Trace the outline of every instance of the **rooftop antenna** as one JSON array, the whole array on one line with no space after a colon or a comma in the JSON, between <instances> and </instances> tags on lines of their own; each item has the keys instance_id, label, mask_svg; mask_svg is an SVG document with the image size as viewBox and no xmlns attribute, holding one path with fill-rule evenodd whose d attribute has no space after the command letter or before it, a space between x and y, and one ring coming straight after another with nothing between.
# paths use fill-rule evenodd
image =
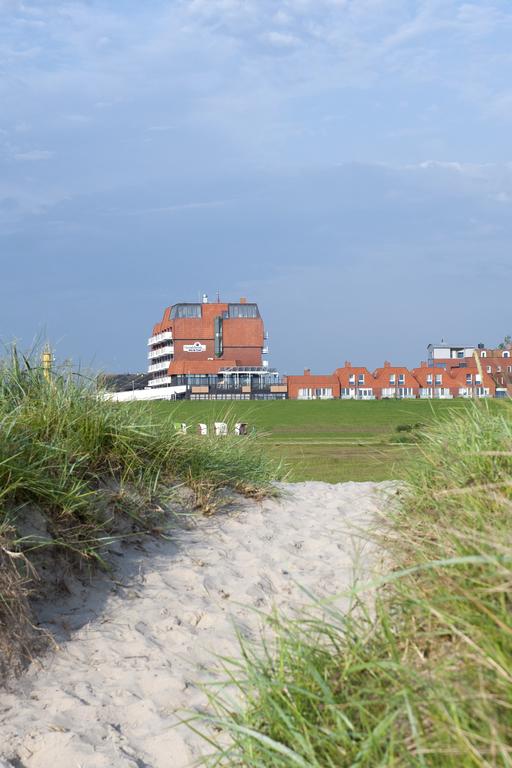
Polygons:
<instances>
[{"instance_id":1,"label":"rooftop antenna","mask_svg":"<svg viewBox=\"0 0 512 768\"><path fill-rule=\"evenodd\" d=\"M220 303L220 289L217 289L217 303Z\"/></svg>"}]
</instances>

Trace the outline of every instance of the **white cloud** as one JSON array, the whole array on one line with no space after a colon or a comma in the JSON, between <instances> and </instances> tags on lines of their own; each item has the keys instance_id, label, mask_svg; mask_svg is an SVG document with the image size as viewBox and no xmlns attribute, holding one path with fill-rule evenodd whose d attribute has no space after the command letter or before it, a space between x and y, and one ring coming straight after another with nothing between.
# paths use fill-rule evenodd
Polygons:
<instances>
[{"instance_id":1,"label":"white cloud","mask_svg":"<svg viewBox=\"0 0 512 768\"><path fill-rule=\"evenodd\" d=\"M115 209L110 209L107 213L116 215L127 216L141 216L151 214L161 214L176 213L184 211L203 209L209 209L223 207L234 201L231 200L213 200L211 201L203 201L182 203L150 208L144 208L135 210Z\"/></svg>"},{"instance_id":2,"label":"white cloud","mask_svg":"<svg viewBox=\"0 0 512 768\"><path fill-rule=\"evenodd\" d=\"M21 161L42 161L50 159L54 154L52 151L46 150L41 150L36 149L23 152L17 152L13 155L15 159Z\"/></svg>"},{"instance_id":3,"label":"white cloud","mask_svg":"<svg viewBox=\"0 0 512 768\"><path fill-rule=\"evenodd\" d=\"M151 125L153 126L148 126L147 130L151 132L167 132L173 129L174 125Z\"/></svg>"},{"instance_id":4,"label":"white cloud","mask_svg":"<svg viewBox=\"0 0 512 768\"><path fill-rule=\"evenodd\" d=\"M285 48L292 48L300 45L301 41L297 36L290 33L286 33L275 30L265 32L262 36L262 40L274 46Z\"/></svg>"}]
</instances>

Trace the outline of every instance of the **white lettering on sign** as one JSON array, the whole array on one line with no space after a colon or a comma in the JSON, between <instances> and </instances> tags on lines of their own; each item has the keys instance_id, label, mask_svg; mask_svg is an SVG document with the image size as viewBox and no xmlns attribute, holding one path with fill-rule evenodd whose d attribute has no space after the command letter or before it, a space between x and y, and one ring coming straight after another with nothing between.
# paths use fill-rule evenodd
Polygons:
<instances>
[{"instance_id":1,"label":"white lettering on sign","mask_svg":"<svg viewBox=\"0 0 512 768\"><path fill-rule=\"evenodd\" d=\"M183 350L186 352L202 352L206 351L206 345L202 344L198 342L193 343L195 344L183 345Z\"/></svg>"}]
</instances>

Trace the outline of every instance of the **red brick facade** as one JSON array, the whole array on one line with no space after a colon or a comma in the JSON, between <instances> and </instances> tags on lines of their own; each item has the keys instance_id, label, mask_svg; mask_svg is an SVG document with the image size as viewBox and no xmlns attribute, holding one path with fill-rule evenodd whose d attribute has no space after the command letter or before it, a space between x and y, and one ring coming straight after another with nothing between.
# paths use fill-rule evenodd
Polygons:
<instances>
[{"instance_id":1,"label":"red brick facade","mask_svg":"<svg viewBox=\"0 0 512 768\"><path fill-rule=\"evenodd\" d=\"M287 376L287 384L288 398L293 399L320 399L339 398L340 394L340 385L339 380L336 375L313 375L307 368L303 375L291 376ZM330 391L330 395L326 393Z\"/></svg>"},{"instance_id":2,"label":"red brick facade","mask_svg":"<svg viewBox=\"0 0 512 768\"><path fill-rule=\"evenodd\" d=\"M293 399L317 399L321 396L315 394L316 390L332 389L332 398L369 400L367 399L417 398L494 397L499 383L486 369L486 363L490 365L490 359L483 360L480 371L475 361L468 358L445 368L428 366L425 362L418 367L410 370L403 366L395 366L386 361L383 366L371 373L366 367L354 366L348 361L331 376L313 375L307 370L302 376L288 376L288 398Z\"/></svg>"},{"instance_id":3,"label":"red brick facade","mask_svg":"<svg viewBox=\"0 0 512 768\"><path fill-rule=\"evenodd\" d=\"M191 318L171 317L173 307L168 307L165 311L161 322L153 327L153 336L168 330L172 332L174 349L173 358L169 372L173 373L172 367L185 374L184 366L176 365L183 361L190 363L195 372L198 372L196 364L200 361L221 361L223 367L230 365L247 366L262 366L262 351L264 344L264 331L263 322L260 316L238 318L230 317L230 306L248 305L244 298L236 305L221 302L196 304L200 309L200 316ZM217 354L215 348L215 318L222 318L222 354ZM216 366L205 366L210 369ZM191 305L175 305L179 306L193 306ZM196 344L196 349L191 350Z\"/></svg>"}]
</instances>

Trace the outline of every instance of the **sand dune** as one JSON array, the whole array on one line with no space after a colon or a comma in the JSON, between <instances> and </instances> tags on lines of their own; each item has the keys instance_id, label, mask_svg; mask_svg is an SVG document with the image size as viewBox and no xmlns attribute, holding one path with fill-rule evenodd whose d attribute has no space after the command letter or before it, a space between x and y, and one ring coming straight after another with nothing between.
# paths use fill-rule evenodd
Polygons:
<instances>
[{"instance_id":1,"label":"sand dune","mask_svg":"<svg viewBox=\"0 0 512 768\"><path fill-rule=\"evenodd\" d=\"M69 594L41 605L39 612L41 623L52 631L60 646L34 665L0 697L0 759L18 768L180 768L190 765L211 748L180 721L185 711L205 707L206 699L198 685L220 673L215 654L237 654L234 623L246 637L256 637L262 620L253 609L268 612L274 605L290 613L308 601L301 586L320 596L340 594L352 583L355 557L364 577L376 566L375 548L360 535L380 517L393 483L349 483L337 485L310 482L283 486L283 498L260 503L243 501L232 510L175 530L171 540L151 540L122 546L116 555L114 580L103 575L95 578L93 588L75 579L68 582Z\"/></svg>"}]
</instances>

